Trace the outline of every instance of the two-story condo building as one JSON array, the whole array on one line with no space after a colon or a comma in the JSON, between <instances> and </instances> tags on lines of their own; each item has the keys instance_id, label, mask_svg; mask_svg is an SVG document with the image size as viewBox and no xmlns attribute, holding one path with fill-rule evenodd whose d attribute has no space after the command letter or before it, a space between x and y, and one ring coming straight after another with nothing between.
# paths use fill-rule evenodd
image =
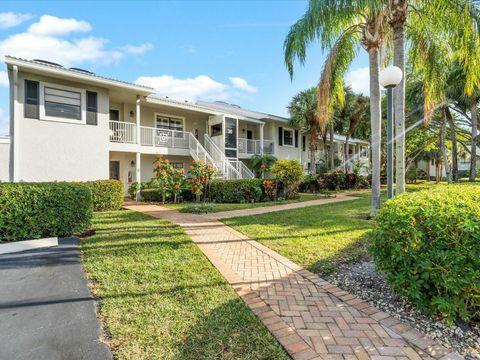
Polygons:
<instances>
[{"instance_id":1,"label":"two-story condo building","mask_svg":"<svg viewBox=\"0 0 480 360\"><path fill-rule=\"evenodd\" d=\"M65 67L42 60L27 60L6 56L5 61L7 65L10 85L10 138L0 138L0 181L80 181L100 179L120 179L126 187L133 181L149 181L153 175L153 163L157 154L165 155L175 166L187 169L193 160L201 159L213 164L221 178L232 179L254 177L245 164L254 154L271 153L281 159L298 159L307 170L309 161L308 135L289 127L287 118L249 110L222 102L200 102L181 101L155 96L152 88L103 77L82 69ZM368 142L351 138L348 158L356 158L368 163ZM344 138L336 134L334 145L336 158L344 159ZM319 156L329 145L319 140Z\"/></svg>"}]
</instances>

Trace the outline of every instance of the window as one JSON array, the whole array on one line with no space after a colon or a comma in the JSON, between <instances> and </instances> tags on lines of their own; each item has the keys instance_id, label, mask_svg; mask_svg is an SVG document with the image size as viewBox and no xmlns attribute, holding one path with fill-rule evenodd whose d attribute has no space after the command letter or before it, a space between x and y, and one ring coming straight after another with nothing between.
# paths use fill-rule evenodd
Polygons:
<instances>
[{"instance_id":1,"label":"window","mask_svg":"<svg viewBox=\"0 0 480 360\"><path fill-rule=\"evenodd\" d=\"M120 121L119 110L114 109L110 109L109 112L109 119L112 121Z\"/></svg>"},{"instance_id":2,"label":"window","mask_svg":"<svg viewBox=\"0 0 480 360\"><path fill-rule=\"evenodd\" d=\"M24 112L25 112L24 116L27 118L32 118L39 119L39 83L35 81L25 80L25 105Z\"/></svg>"},{"instance_id":3,"label":"window","mask_svg":"<svg viewBox=\"0 0 480 360\"><path fill-rule=\"evenodd\" d=\"M86 94L87 104L87 109L86 124L91 125L97 125L97 112L98 108L97 103L97 93L95 92L87 91Z\"/></svg>"},{"instance_id":4,"label":"window","mask_svg":"<svg viewBox=\"0 0 480 360\"><path fill-rule=\"evenodd\" d=\"M211 125L210 130L210 136L217 136L222 135L222 125L221 123L219 124Z\"/></svg>"},{"instance_id":5,"label":"window","mask_svg":"<svg viewBox=\"0 0 480 360\"><path fill-rule=\"evenodd\" d=\"M177 169L181 169L185 167L184 166L183 162L170 162L170 164L173 168Z\"/></svg>"},{"instance_id":6,"label":"window","mask_svg":"<svg viewBox=\"0 0 480 360\"><path fill-rule=\"evenodd\" d=\"M184 126L183 119L179 118L167 117L159 115L156 115L156 127L159 129L169 130L182 131L184 130Z\"/></svg>"},{"instance_id":7,"label":"window","mask_svg":"<svg viewBox=\"0 0 480 360\"><path fill-rule=\"evenodd\" d=\"M302 136L302 151L305 152L306 150L306 136Z\"/></svg>"},{"instance_id":8,"label":"window","mask_svg":"<svg viewBox=\"0 0 480 360\"><path fill-rule=\"evenodd\" d=\"M294 144L294 134L293 130L287 129L283 129L283 142L284 146L293 146Z\"/></svg>"},{"instance_id":9,"label":"window","mask_svg":"<svg viewBox=\"0 0 480 360\"><path fill-rule=\"evenodd\" d=\"M76 120L81 120L81 93L72 91L58 89L50 87L44 87L44 99L45 115L47 116L71 119Z\"/></svg>"}]
</instances>

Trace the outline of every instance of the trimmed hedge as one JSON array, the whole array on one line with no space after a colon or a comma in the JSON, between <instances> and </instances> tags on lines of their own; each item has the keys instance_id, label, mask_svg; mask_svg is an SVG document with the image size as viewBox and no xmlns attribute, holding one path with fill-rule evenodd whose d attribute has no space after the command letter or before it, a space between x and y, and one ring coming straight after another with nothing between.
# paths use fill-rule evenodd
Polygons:
<instances>
[{"instance_id":1,"label":"trimmed hedge","mask_svg":"<svg viewBox=\"0 0 480 360\"><path fill-rule=\"evenodd\" d=\"M92 215L92 199L91 192L85 185L72 183L1 183L0 188L0 241L14 241L50 237L62 237L87 230L90 226Z\"/></svg>"},{"instance_id":2,"label":"trimmed hedge","mask_svg":"<svg viewBox=\"0 0 480 360\"><path fill-rule=\"evenodd\" d=\"M370 249L378 269L386 272L390 284L398 292L406 296L420 308L430 313L439 313L451 321L458 317L467 320L480 317L480 186L468 185L449 185L399 196L387 202L376 217L376 227L372 234Z\"/></svg>"},{"instance_id":3,"label":"trimmed hedge","mask_svg":"<svg viewBox=\"0 0 480 360\"><path fill-rule=\"evenodd\" d=\"M141 197L142 201L149 202L161 202L162 200L162 194L160 190L156 188L149 188L147 189L142 189L140 192Z\"/></svg>"},{"instance_id":4,"label":"trimmed hedge","mask_svg":"<svg viewBox=\"0 0 480 360\"><path fill-rule=\"evenodd\" d=\"M260 201L264 196L263 183L263 179L242 179L238 180L214 180L210 182L209 196L211 201L222 203L240 203L256 201Z\"/></svg>"},{"instance_id":5,"label":"trimmed hedge","mask_svg":"<svg viewBox=\"0 0 480 360\"><path fill-rule=\"evenodd\" d=\"M90 190L92 194L93 210L96 211L105 211L118 210L122 207L124 199L124 190L122 182L118 180L97 180L95 181L90 181L82 183L87 186Z\"/></svg>"}]
</instances>

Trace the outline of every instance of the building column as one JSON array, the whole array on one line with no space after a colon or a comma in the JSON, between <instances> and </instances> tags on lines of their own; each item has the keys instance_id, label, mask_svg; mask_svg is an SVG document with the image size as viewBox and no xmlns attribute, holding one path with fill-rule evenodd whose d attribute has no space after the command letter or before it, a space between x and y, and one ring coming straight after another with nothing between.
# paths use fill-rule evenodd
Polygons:
<instances>
[{"instance_id":1,"label":"building column","mask_svg":"<svg viewBox=\"0 0 480 360\"><path fill-rule=\"evenodd\" d=\"M263 155L264 149L263 150L264 140L264 125L266 124L262 123L264 124L260 124L259 134L260 140L260 154Z\"/></svg>"},{"instance_id":2,"label":"building column","mask_svg":"<svg viewBox=\"0 0 480 360\"><path fill-rule=\"evenodd\" d=\"M141 154L140 152L136 152L136 158L135 162L136 172L135 179L136 181L140 186L141 182ZM136 200L139 201L140 199L140 190L138 190L136 196Z\"/></svg>"},{"instance_id":3,"label":"building column","mask_svg":"<svg viewBox=\"0 0 480 360\"><path fill-rule=\"evenodd\" d=\"M18 68L14 64L12 73L13 87L13 105L11 110L10 108L10 124L12 130L9 132L12 134L10 148L12 154L10 154L10 158L12 162L12 166L8 168L11 172L9 177L11 181L16 182L20 181L20 176L19 172L20 166L19 162L20 134L19 130L20 126L20 122L18 116Z\"/></svg>"},{"instance_id":4,"label":"building column","mask_svg":"<svg viewBox=\"0 0 480 360\"><path fill-rule=\"evenodd\" d=\"M141 143L141 136L140 121L141 117L140 110L140 97L141 96L137 95L136 100L136 108L135 112L136 120L136 142L138 149L136 153L136 159L135 163L136 169L136 180L139 185L141 184L141 155L140 151ZM136 196L136 200L139 201L140 199L140 190L138 190Z\"/></svg>"}]
</instances>

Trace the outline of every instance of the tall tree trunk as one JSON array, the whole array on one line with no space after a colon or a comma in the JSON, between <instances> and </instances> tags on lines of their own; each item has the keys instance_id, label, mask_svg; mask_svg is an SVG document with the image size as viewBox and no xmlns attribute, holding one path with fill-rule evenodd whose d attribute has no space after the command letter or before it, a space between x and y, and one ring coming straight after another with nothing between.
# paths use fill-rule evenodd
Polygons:
<instances>
[{"instance_id":1,"label":"tall tree trunk","mask_svg":"<svg viewBox=\"0 0 480 360\"><path fill-rule=\"evenodd\" d=\"M458 155L457 138L455 124L452 115L447 105L444 109L446 119L449 125L450 133L450 138L452 146L451 154L452 156L452 169L451 167L452 181L457 183L459 179L458 174Z\"/></svg>"},{"instance_id":2,"label":"tall tree trunk","mask_svg":"<svg viewBox=\"0 0 480 360\"><path fill-rule=\"evenodd\" d=\"M335 166L334 163L334 132L333 123L331 123L329 129L329 136L330 146L329 155L330 167L330 171L333 171Z\"/></svg>"},{"instance_id":3,"label":"tall tree trunk","mask_svg":"<svg viewBox=\"0 0 480 360\"><path fill-rule=\"evenodd\" d=\"M328 156L326 144L327 134L325 130L322 135L323 149L324 162L326 167L328 167Z\"/></svg>"},{"instance_id":4,"label":"tall tree trunk","mask_svg":"<svg viewBox=\"0 0 480 360\"><path fill-rule=\"evenodd\" d=\"M379 78L378 48L373 47L373 48L368 49L369 59L370 85L370 103L371 125L371 135L372 171L372 199L370 216L374 216L380 208L380 178L381 156L381 104Z\"/></svg>"},{"instance_id":5,"label":"tall tree trunk","mask_svg":"<svg viewBox=\"0 0 480 360\"><path fill-rule=\"evenodd\" d=\"M452 181L450 170L445 139L446 139L446 121L445 116L442 120L440 131L440 146L442 154L445 170L447 181L451 185Z\"/></svg>"},{"instance_id":6,"label":"tall tree trunk","mask_svg":"<svg viewBox=\"0 0 480 360\"><path fill-rule=\"evenodd\" d=\"M405 192L405 106L405 76L406 72L405 65L405 23L408 11L407 4L407 0L392 0L391 7L393 19L392 28L393 26L393 45L394 57L393 61L395 66L399 67L404 75L402 81L394 89L394 104L395 140L395 178L396 182L395 189L395 194L400 194Z\"/></svg>"},{"instance_id":7,"label":"tall tree trunk","mask_svg":"<svg viewBox=\"0 0 480 360\"><path fill-rule=\"evenodd\" d=\"M350 133L348 132L346 136L345 145L345 156L344 163L345 173L348 173L349 171L349 160L350 162L349 153L349 147Z\"/></svg>"},{"instance_id":8,"label":"tall tree trunk","mask_svg":"<svg viewBox=\"0 0 480 360\"><path fill-rule=\"evenodd\" d=\"M311 128L310 133L310 144L309 146L311 155L310 158L310 172L312 175L316 173L316 154L318 139L317 127L314 119L310 123Z\"/></svg>"},{"instance_id":9,"label":"tall tree trunk","mask_svg":"<svg viewBox=\"0 0 480 360\"><path fill-rule=\"evenodd\" d=\"M478 102L474 97L471 102L470 109L471 114L472 130L472 135L470 165L470 170L469 181L473 182L476 178L476 173L477 173L476 169L477 141L478 132L477 127L477 118Z\"/></svg>"}]
</instances>

